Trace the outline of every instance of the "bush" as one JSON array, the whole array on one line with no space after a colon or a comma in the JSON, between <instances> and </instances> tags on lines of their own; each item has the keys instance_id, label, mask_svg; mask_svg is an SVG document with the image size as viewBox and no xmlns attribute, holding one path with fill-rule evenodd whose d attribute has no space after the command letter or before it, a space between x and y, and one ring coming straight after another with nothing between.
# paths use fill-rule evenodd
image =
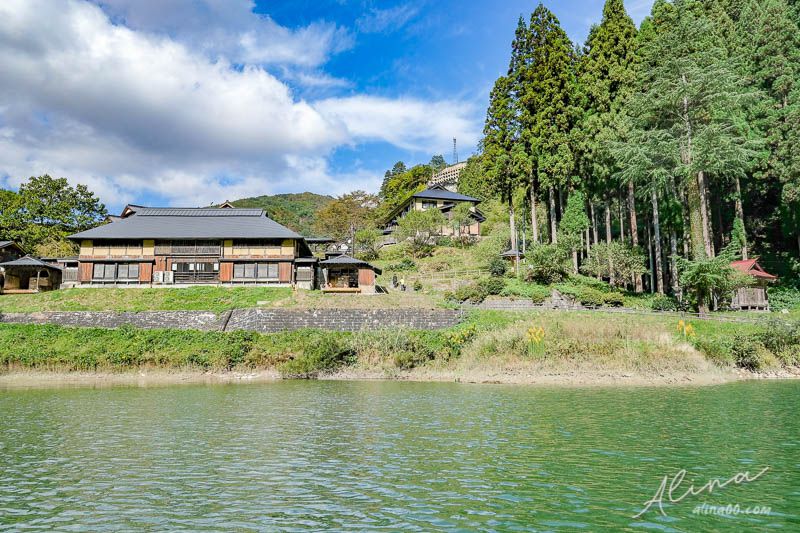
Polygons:
<instances>
[{"instance_id":1,"label":"bush","mask_svg":"<svg viewBox=\"0 0 800 533\"><path fill-rule=\"evenodd\" d=\"M651 302L651 309L655 311L661 311L665 312L670 311L674 311L678 310L678 301L668 295L659 294L654 296Z\"/></svg>"},{"instance_id":2,"label":"bush","mask_svg":"<svg viewBox=\"0 0 800 533\"><path fill-rule=\"evenodd\" d=\"M605 297L605 293L594 288L580 285L566 284L557 284L556 289L561 292L561 293L572 297L583 305L591 307L602 307L606 302Z\"/></svg>"},{"instance_id":3,"label":"bush","mask_svg":"<svg viewBox=\"0 0 800 533\"><path fill-rule=\"evenodd\" d=\"M352 361L354 356L353 350L345 344L340 336L327 333L317 335L309 339L301 355L283 363L279 367L280 374L284 377L309 379L315 378L320 374L334 371L343 365Z\"/></svg>"},{"instance_id":4,"label":"bush","mask_svg":"<svg viewBox=\"0 0 800 533\"><path fill-rule=\"evenodd\" d=\"M463 302L468 301L474 304L478 304L484 301L489 294L485 287L477 283L462 286L456 289L452 294L454 299L459 302Z\"/></svg>"},{"instance_id":5,"label":"bush","mask_svg":"<svg viewBox=\"0 0 800 533\"><path fill-rule=\"evenodd\" d=\"M775 358L763 344L751 336L739 334L734 336L731 348L737 366L753 371L761 370L773 364Z\"/></svg>"},{"instance_id":6,"label":"bush","mask_svg":"<svg viewBox=\"0 0 800 533\"><path fill-rule=\"evenodd\" d=\"M515 278L506 280L504 289L500 293L501 296L512 297L518 297L530 299L535 303L542 303L550 296L551 292L549 288L545 286L537 284L524 282Z\"/></svg>"},{"instance_id":7,"label":"bush","mask_svg":"<svg viewBox=\"0 0 800 533\"><path fill-rule=\"evenodd\" d=\"M614 292L609 293L603 293L603 303L608 306L613 307L620 307L624 305L624 297L622 294Z\"/></svg>"},{"instance_id":8,"label":"bush","mask_svg":"<svg viewBox=\"0 0 800 533\"><path fill-rule=\"evenodd\" d=\"M567 278L571 268L571 264L568 251L556 245L550 244L533 245L527 253L527 258L529 266L525 274L525 281L534 281L543 284L549 284L561 282Z\"/></svg>"},{"instance_id":9,"label":"bush","mask_svg":"<svg viewBox=\"0 0 800 533\"><path fill-rule=\"evenodd\" d=\"M771 308L775 310L790 309L800 309L800 289L788 287L768 287L767 291L770 305Z\"/></svg>"},{"instance_id":10,"label":"bush","mask_svg":"<svg viewBox=\"0 0 800 533\"><path fill-rule=\"evenodd\" d=\"M478 284L486 293L488 295L498 295L502 292L505 287L505 280L502 278L493 277L480 280Z\"/></svg>"},{"instance_id":11,"label":"bush","mask_svg":"<svg viewBox=\"0 0 800 533\"><path fill-rule=\"evenodd\" d=\"M417 264L410 258L407 257L402 259L398 262L393 264L388 265L386 268L387 271L397 271L399 272L416 270Z\"/></svg>"},{"instance_id":12,"label":"bush","mask_svg":"<svg viewBox=\"0 0 800 533\"><path fill-rule=\"evenodd\" d=\"M490 274L495 277L502 277L506 272L507 268L506 261L501 257L497 256L490 259L488 263L488 267Z\"/></svg>"}]
</instances>

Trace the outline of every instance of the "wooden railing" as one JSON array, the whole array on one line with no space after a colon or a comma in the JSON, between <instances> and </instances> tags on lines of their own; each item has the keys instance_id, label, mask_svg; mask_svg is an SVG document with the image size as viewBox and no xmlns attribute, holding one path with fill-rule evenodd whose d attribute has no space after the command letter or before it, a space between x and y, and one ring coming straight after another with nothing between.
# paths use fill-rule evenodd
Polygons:
<instances>
[{"instance_id":1,"label":"wooden railing","mask_svg":"<svg viewBox=\"0 0 800 533\"><path fill-rule=\"evenodd\" d=\"M221 247L218 245L180 245L160 244L155 246L155 255L179 255L190 256L194 255L207 256L220 256Z\"/></svg>"}]
</instances>

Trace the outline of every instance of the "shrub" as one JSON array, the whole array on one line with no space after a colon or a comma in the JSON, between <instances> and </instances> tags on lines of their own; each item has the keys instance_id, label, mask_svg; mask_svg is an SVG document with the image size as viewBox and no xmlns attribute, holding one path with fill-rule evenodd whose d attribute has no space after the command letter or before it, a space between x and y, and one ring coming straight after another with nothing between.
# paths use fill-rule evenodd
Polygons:
<instances>
[{"instance_id":1,"label":"shrub","mask_svg":"<svg viewBox=\"0 0 800 533\"><path fill-rule=\"evenodd\" d=\"M478 281L478 285L485 291L487 295L499 295L503 290L505 286L505 280L502 278L492 277Z\"/></svg>"},{"instance_id":2,"label":"shrub","mask_svg":"<svg viewBox=\"0 0 800 533\"><path fill-rule=\"evenodd\" d=\"M561 293L572 297L583 305L593 307L599 307L605 305L605 293L591 287L563 283L556 285L556 289L560 291Z\"/></svg>"},{"instance_id":3,"label":"shrub","mask_svg":"<svg viewBox=\"0 0 800 533\"><path fill-rule=\"evenodd\" d=\"M455 300L462 302L469 301L470 303L477 304L481 303L488 295L486 288L476 282L475 284L465 285L458 288L452 293Z\"/></svg>"},{"instance_id":4,"label":"shrub","mask_svg":"<svg viewBox=\"0 0 800 533\"><path fill-rule=\"evenodd\" d=\"M659 295L654 296L651 302L651 309L655 311L676 311L678 308L678 302L673 298L669 296L661 294L657 294Z\"/></svg>"},{"instance_id":5,"label":"shrub","mask_svg":"<svg viewBox=\"0 0 800 533\"><path fill-rule=\"evenodd\" d=\"M524 282L515 278L506 280L504 289L500 293L501 296L514 297L518 297L530 299L535 303L542 303L550 296L551 292L549 288L545 286L537 284Z\"/></svg>"},{"instance_id":6,"label":"shrub","mask_svg":"<svg viewBox=\"0 0 800 533\"><path fill-rule=\"evenodd\" d=\"M411 258L405 257L398 262L387 266L385 270L392 271L407 271L416 270L417 265Z\"/></svg>"},{"instance_id":7,"label":"shrub","mask_svg":"<svg viewBox=\"0 0 800 533\"><path fill-rule=\"evenodd\" d=\"M506 261L501 257L497 256L491 258L488 263L488 267L490 274L495 277L502 277L506 272L507 268Z\"/></svg>"},{"instance_id":8,"label":"shrub","mask_svg":"<svg viewBox=\"0 0 800 533\"><path fill-rule=\"evenodd\" d=\"M306 379L315 378L320 374L334 371L343 365L352 361L354 354L353 350L345 344L340 336L328 333L314 336L309 340L300 356L285 362L278 367L282 377L301 378Z\"/></svg>"},{"instance_id":9,"label":"shrub","mask_svg":"<svg viewBox=\"0 0 800 533\"><path fill-rule=\"evenodd\" d=\"M747 335L738 334L734 336L731 348L737 366L753 371L757 371L769 366L774 360L774 356L756 339Z\"/></svg>"},{"instance_id":10,"label":"shrub","mask_svg":"<svg viewBox=\"0 0 800 533\"><path fill-rule=\"evenodd\" d=\"M624 302L624 297L622 294L614 292L609 293L603 293L603 303L608 306L615 307L619 307L623 306Z\"/></svg>"},{"instance_id":11,"label":"shrub","mask_svg":"<svg viewBox=\"0 0 800 533\"><path fill-rule=\"evenodd\" d=\"M645 265L645 256L639 247L634 248L626 244L615 241L611 243L598 243L592 246L590 255L581 267L582 271L590 275L613 279L617 285L621 286L628 282L635 275L642 275L648 271Z\"/></svg>"},{"instance_id":12,"label":"shrub","mask_svg":"<svg viewBox=\"0 0 800 533\"><path fill-rule=\"evenodd\" d=\"M527 259L530 265L525 273L525 281L533 281L544 284L549 284L561 282L568 277L570 269L572 268L568 250L552 244L539 244L531 247L527 254Z\"/></svg>"},{"instance_id":13,"label":"shrub","mask_svg":"<svg viewBox=\"0 0 800 533\"><path fill-rule=\"evenodd\" d=\"M768 287L767 291L770 305L774 310L790 309L800 309L800 289L789 287Z\"/></svg>"}]
</instances>

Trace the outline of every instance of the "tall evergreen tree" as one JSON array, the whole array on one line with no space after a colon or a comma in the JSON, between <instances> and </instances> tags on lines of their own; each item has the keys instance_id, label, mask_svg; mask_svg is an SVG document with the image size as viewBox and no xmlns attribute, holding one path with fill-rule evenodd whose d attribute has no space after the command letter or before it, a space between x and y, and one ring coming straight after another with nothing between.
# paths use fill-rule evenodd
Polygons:
<instances>
[{"instance_id":1,"label":"tall evergreen tree","mask_svg":"<svg viewBox=\"0 0 800 533\"><path fill-rule=\"evenodd\" d=\"M713 255L711 240L706 180L708 176L740 172L755 155L741 131L740 112L748 95L742 86L727 52L717 41L713 24L705 15L702 2L694 0L677 0L669 10L662 4L656 6L663 21L643 51L644 64L640 72L640 91L632 104L641 133L651 149L658 151L658 159L670 165L669 172L679 177L686 190L690 224L690 238L693 258L700 260Z\"/></svg>"},{"instance_id":2,"label":"tall evergreen tree","mask_svg":"<svg viewBox=\"0 0 800 533\"><path fill-rule=\"evenodd\" d=\"M512 251L517 249L517 241L516 224L513 197L519 182L514 166L515 149L518 139L518 126L514 105L512 99L512 84L509 78L505 76L498 78L490 95L490 100L481 143L486 174L490 182L493 192L508 204L510 223L510 238Z\"/></svg>"},{"instance_id":3,"label":"tall evergreen tree","mask_svg":"<svg viewBox=\"0 0 800 533\"><path fill-rule=\"evenodd\" d=\"M519 80L522 86L519 92L521 131L530 159L530 181L532 212L532 225L537 226L537 221L533 215L535 207L537 185L548 189L550 236L554 243L557 239L556 204L556 191L568 183L574 164L569 134L575 113L573 105L575 87L574 66L574 55L571 43L556 17L540 3L531 16L526 51L523 57Z\"/></svg>"},{"instance_id":4,"label":"tall evergreen tree","mask_svg":"<svg viewBox=\"0 0 800 533\"><path fill-rule=\"evenodd\" d=\"M580 124L582 170L588 174L584 178L589 189L600 193L606 203L607 235L610 235L610 198L617 187L614 177L619 170L609 149L610 145L620 136L619 126L619 115L623 113L634 87L636 76L635 72L637 43L637 32L635 26L625 10L622 0L606 0L601 23L590 31L579 66L579 84L583 106L583 113ZM638 225L636 213L634 180L628 180L626 193L629 211L632 243L638 246ZM641 291L642 283L640 278L634 281L636 289Z\"/></svg>"},{"instance_id":5,"label":"tall evergreen tree","mask_svg":"<svg viewBox=\"0 0 800 533\"><path fill-rule=\"evenodd\" d=\"M768 155L756 172L754 187L761 208L770 211L762 224L762 231L773 231L783 226L787 236L797 243L800 252L800 229L794 221L799 216L791 217L800 207L797 198L800 187L800 158L797 154L800 143L800 67L800 29L793 19L791 9L785 0L748 0L741 9L737 26L738 50L742 59L742 69L751 87L765 95L749 107L749 118L752 125L766 137ZM773 234L773 240L777 240L780 234Z\"/></svg>"}]
</instances>

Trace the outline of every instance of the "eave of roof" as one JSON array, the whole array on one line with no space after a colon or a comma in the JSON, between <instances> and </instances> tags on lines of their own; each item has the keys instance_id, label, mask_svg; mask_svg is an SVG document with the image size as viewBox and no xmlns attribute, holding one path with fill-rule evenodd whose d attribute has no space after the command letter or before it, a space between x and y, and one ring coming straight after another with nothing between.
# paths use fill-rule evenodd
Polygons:
<instances>
[{"instance_id":1,"label":"eave of roof","mask_svg":"<svg viewBox=\"0 0 800 533\"><path fill-rule=\"evenodd\" d=\"M367 267L375 271L376 273L381 274L382 270L370 264L365 261L354 258L348 255L343 254L318 262L322 266L345 266L350 265Z\"/></svg>"},{"instance_id":2,"label":"eave of roof","mask_svg":"<svg viewBox=\"0 0 800 533\"><path fill-rule=\"evenodd\" d=\"M214 208L142 208L135 213L121 220L69 236L71 240L93 239L225 239L229 238L252 239L302 239L302 236L265 216L262 209Z\"/></svg>"},{"instance_id":3,"label":"eave of roof","mask_svg":"<svg viewBox=\"0 0 800 533\"><path fill-rule=\"evenodd\" d=\"M741 272L749 275L755 277L768 280L776 280L778 277L765 271L759 264L757 259L750 259L746 260L733 261L730 266Z\"/></svg>"},{"instance_id":4,"label":"eave of roof","mask_svg":"<svg viewBox=\"0 0 800 533\"><path fill-rule=\"evenodd\" d=\"M7 267L30 267L45 268L62 271L61 267L47 263L33 257L27 255L25 256L11 261L0 263L0 266Z\"/></svg>"},{"instance_id":5,"label":"eave of roof","mask_svg":"<svg viewBox=\"0 0 800 533\"><path fill-rule=\"evenodd\" d=\"M412 195L412 198L419 198L448 200L459 201L467 201L469 202L480 203L479 199L444 189L438 188L429 188Z\"/></svg>"}]
</instances>

